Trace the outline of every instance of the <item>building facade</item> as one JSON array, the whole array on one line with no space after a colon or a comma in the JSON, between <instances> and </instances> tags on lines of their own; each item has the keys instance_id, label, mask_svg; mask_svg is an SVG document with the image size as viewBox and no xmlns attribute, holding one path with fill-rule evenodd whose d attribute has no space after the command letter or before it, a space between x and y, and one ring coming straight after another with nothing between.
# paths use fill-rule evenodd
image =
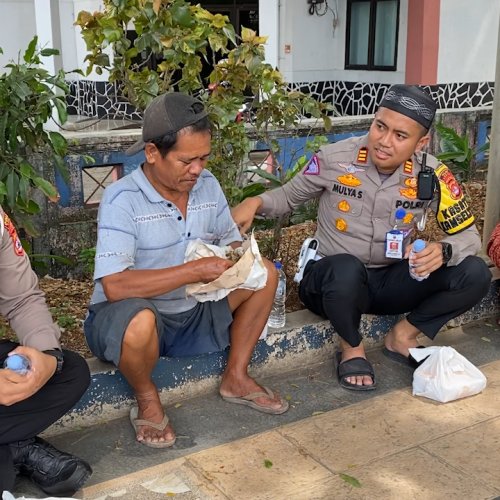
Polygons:
<instances>
[{"instance_id":1,"label":"building facade","mask_svg":"<svg viewBox=\"0 0 500 500\"><path fill-rule=\"evenodd\" d=\"M266 59L280 70L291 87L311 93L321 100L332 103L342 115L362 115L372 113L387 87L395 82L426 85L442 108L459 109L492 105L500 11L500 0L352 0L209 0L201 3L206 9L228 15L237 28L243 25L258 29L261 35L267 35ZM0 36L0 65L4 66L9 60L16 60L36 33L41 44L61 49L61 55L51 61L54 70L63 69L85 68L86 49L78 28L73 24L80 10L95 11L103 8L101 0L0 0L2 14ZM124 117L134 119L140 116L125 102L117 98L116 87L107 81L107 76L93 73L85 78L76 74L70 77L69 113L90 117Z\"/></svg>"}]
</instances>

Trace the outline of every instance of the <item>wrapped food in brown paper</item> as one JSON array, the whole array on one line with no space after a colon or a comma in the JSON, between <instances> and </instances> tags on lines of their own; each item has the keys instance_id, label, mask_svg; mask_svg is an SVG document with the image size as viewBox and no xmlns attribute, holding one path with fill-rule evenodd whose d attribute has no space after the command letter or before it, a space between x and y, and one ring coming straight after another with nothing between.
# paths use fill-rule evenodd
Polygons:
<instances>
[{"instance_id":1,"label":"wrapped food in brown paper","mask_svg":"<svg viewBox=\"0 0 500 500\"><path fill-rule=\"evenodd\" d=\"M205 243L198 239L189 244L185 256L185 263L199 258L216 256L233 260L237 259L234 265L223 273L214 281L207 283L194 283L186 286L186 292L188 296L192 296L200 302L220 300L225 297L232 291L238 288L253 290L259 290L265 286L267 279L267 271L260 254L257 242L252 234L250 238L244 241L241 248L234 250L230 247L221 247Z\"/></svg>"}]
</instances>

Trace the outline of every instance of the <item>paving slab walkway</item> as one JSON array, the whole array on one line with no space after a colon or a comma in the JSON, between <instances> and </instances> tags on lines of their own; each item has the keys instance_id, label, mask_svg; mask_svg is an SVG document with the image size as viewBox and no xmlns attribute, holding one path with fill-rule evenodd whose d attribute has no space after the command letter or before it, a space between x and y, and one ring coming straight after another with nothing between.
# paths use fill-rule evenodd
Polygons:
<instances>
[{"instance_id":1,"label":"paving slab walkway","mask_svg":"<svg viewBox=\"0 0 500 500\"><path fill-rule=\"evenodd\" d=\"M160 450L148 448L135 442L130 423L124 418L89 428L83 428L51 438L55 445L89 460L94 469L94 475L77 497L91 500L131 499L152 500L173 497L181 499L424 499L500 499L500 330L494 317L440 333L435 344L452 346L481 368L488 379L488 385L483 394L445 404L411 395L412 373L410 369L386 359L378 348L368 352L378 376L378 390L362 393L353 393L341 389L333 375L331 362L303 367L264 381L290 400L291 409L282 416L263 415L244 407L223 402L215 392L166 408L179 438L172 449ZM27 481L19 481L16 495L36 496L37 492Z\"/></svg>"}]
</instances>

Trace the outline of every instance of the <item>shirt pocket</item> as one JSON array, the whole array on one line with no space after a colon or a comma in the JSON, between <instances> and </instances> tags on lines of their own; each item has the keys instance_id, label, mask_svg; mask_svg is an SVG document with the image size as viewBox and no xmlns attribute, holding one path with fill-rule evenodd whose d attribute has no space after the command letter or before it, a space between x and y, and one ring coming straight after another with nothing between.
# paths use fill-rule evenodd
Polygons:
<instances>
[{"instance_id":1,"label":"shirt pocket","mask_svg":"<svg viewBox=\"0 0 500 500\"><path fill-rule=\"evenodd\" d=\"M356 199L345 197L336 197L330 199L331 212L333 216L332 223L336 230L340 232L352 235L355 235L360 228L360 216L362 215L364 203L362 199Z\"/></svg>"},{"instance_id":2,"label":"shirt pocket","mask_svg":"<svg viewBox=\"0 0 500 500\"><path fill-rule=\"evenodd\" d=\"M359 199L354 199L345 197L347 198L337 198L331 200L331 205L336 215L348 217L360 217L363 211L363 201Z\"/></svg>"},{"instance_id":3,"label":"shirt pocket","mask_svg":"<svg viewBox=\"0 0 500 500\"><path fill-rule=\"evenodd\" d=\"M420 200L406 200L398 198L394 198L391 206L390 223L391 227L395 227L403 232L406 237L413 231L417 224L423 216L424 212L423 209L425 202ZM398 214L398 211L401 211L403 216L401 218L401 214ZM395 217L397 213L400 218Z\"/></svg>"},{"instance_id":4,"label":"shirt pocket","mask_svg":"<svg viewBox=\"0 0 500 500\"><path fill-rule=\"evenodd\" d=\"M211 231L206 231L199 230L195 231L191 231L190 234L189 239L199 239L205 243L210 244L216 244L216 241L219 239L217 234L215 232Z\"/></svg>"}]
</instances>

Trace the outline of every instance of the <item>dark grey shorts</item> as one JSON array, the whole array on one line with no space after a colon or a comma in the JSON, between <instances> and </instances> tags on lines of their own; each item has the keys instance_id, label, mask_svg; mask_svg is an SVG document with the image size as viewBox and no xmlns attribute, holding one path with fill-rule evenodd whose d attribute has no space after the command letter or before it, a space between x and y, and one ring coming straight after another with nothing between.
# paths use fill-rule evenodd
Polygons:
<instances>
[{"instance_id":1,"label":"dark grey shorts","mask_svg":"<svg viewBox=\"0 0 500 500\"><path fill-rule=\"evenodd\" d=\"M128 325L134 316L144 309L149 309L155 313L160 347L160 355L170 357L187 356L224 350L229 344L229 329L233 319L227 299L214 302L199 303L192 309L181 313L173 314L166 314L160 313L153 303L146 299L138 298L131 298L115 302L103 302L89 306L89 313L84 323L84 330L87 342L94 355L100 359L113 362L117 367L120 359L123 338Z\"/></svg>"}]
</instances>

